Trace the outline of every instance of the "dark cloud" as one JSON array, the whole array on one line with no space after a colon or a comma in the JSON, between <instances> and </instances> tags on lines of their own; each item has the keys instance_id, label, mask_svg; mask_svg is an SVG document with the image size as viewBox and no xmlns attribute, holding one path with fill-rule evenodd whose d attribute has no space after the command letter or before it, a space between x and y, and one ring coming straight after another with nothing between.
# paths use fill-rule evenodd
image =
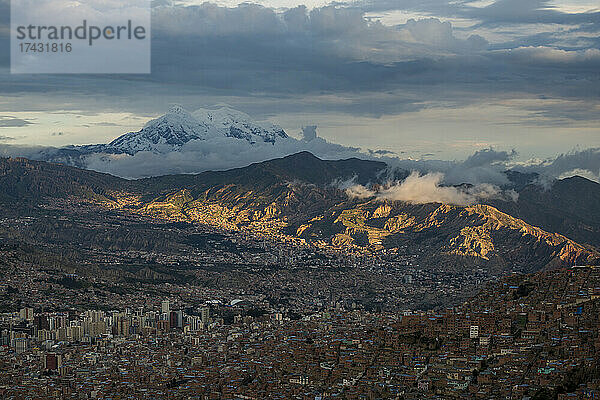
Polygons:
<instances>
[{"instance_id":1,"label":"dark cloud","mask_svg":"<svg viewBox=\"0 0 600 400\"><path fill-rule=\"evenodd\" d=\"M506 169L506 164L517 156L516 150L510 152L504 151L497 151L491 148L478 151L471 155L465 161L456 164L447 170L444 181L449 184L455 184L470 183L475 184L486 183L498 185L502 185L508 183L507 176L503 173Z\"/></svg>"},{"instance_id":2,"label":"dark cloud","mask_svg":"<svg viewBox=\"0 0 600 400\"><path fill-rule=\"evenodd\" d=\"M396 154L395 152L387 150L376 150L368 149L368 153L372 155L381 156L395 156Z\"/></svg>"},{"instance_id":3,"label":"dark cloud","mask_svg":"<svg viewBox=\"0 0 600 400\"><path fill-rule=\"evenodd\" d=\"M500 163L505 163L513 159L517 154L515 150L510 151L512 152L502 151L497 151L491 148L490 149L486 149L475 152L475 153L467 158L462 164L465 168L473 168L485 166L489 166Z\"/></svg>"},{"instance_id":4,"label":"dark cloud","mask_svg":"<svg viewBox=\"0 0 600 400\"><path fill-rule=\"evenodd\" d=\"M23 127L25 126L32 125L32 123L26 120L14 117L8 116L0 116L0 127Z\"/></svg>"},{"instance_id":5,"label":"dark cloud","mask_svg":"<svg viewBox=\"0 0 600 400\"><path fill-rule=\"evenodd\" d=\"M169 0L154 2L152 76L126 76L72 75L10 76L3 71L0 86L3 96L14 95L12 103L3 105L15 111L25 109L46 111L60 104L60 109L89 113L124 110L145 114L160 112L170 102L183 102L197 107L223 100L258 116L286 113L339 113L375 117L418 111L430 107L456 108L489 100L545 96L551 98L586 101L590 106L579 111L555 105L532 111L533 123L544 120L549 124L562 124L594 118L594 104L600 100L598 37L588 33L598 31L598 13L566 14L550 7L548 1L519 2L512 0L500 0L487 7L476 8L463 1L453 2L437 0L375 0L357 5L317 8L310 11L303 6L280 12L255 4L226 8L207 3L197 6L172 6ZM565 27L552 32L534 30L505 42L492 41L477 32L480 27L504 26L511 33L518 25L552 21ZM364 17L366 11L398 9L417 12L428 18L410 20L398 26L386 26ZM470 18L476 25L459 30L434 16ZM8 37L0 32L0 72L8 69ZM8 25L8 0L0 0L0 25Z\"/></svg>"},{"instance_id":6,"label":"dark cloud","mask_svg":"<svg viewBox=\"0 0 600 400\"><path fill-rule=\"evenodd\" d=\"M600 148L592 148L583 150L574 150L568 153L562 154L555 158L547 160L543 162L537 162L524 166L517 166L516 169L527 172L535 172L552 177L563 177L577 175L583 176L598 181L600 180Z\"/></svg>"},{"instance_id":7,"label":"dark cloud","mask_svg":"<svg viewBox=\"0 0 600 400\"><path fill-rule=\"evenodd\" d=\"M454 161L434 159L424 159L416 160L387 156L383 157L390 166L391 177L398 175L398 171L416 171L424 175L431 173L439 173L443 174L441 182L448 185L458 185L466 183L473 184L482 184L486 183L498 185L507 183L507 177L502 173L506 168L504 161L513 157L506 152L490 149L476 152L464 161Z\"/></svg>"},{"instance_id":8,"label":"dark cloud","mask_svg":"<svg viewBox=\"0 0 600 400\"><path fill-rule=\"evenodd\" d=\"M395 28L368 22L359 10L328 7L308 11L302 7L289 10L279 18L273 10L254 5L245 5L230 9L204 4L186 8L166 8L157 10L154 20L153 57L153 79L166 83L185 82L218 91L247 94L257 91L282 94L289 93L299 94L324 91L373 90L397 84L437 68L437 64L428 58L450 53L463 54L479 50L487 44L482 38L474 36L466 40L457 39L453 34L451 26L434 19L411 21L404 26Z\"/></svg>"},{"instance_id":9,"label":"dark cloud","mask_svg":"<svg viewBox=\"0 0 600 400\"><path fill-rule=\"evenodd\" d=\"M518 0L498 0L493 3L485 7L480 8L463 5L459 11L459 15L481 20L491 24L520 23L532 23L563 24L600 23L600 12L576 13L566 13L556 10L553 6L551 0L529 0L525 2Z\"/></svg>"},{"instance_id":10,"label":"dark cloud","mask_svg":"<svg viewBox=\"0 0 600 400\"><path fill-rule=\"evenodd\" d=\"M301 132L301 136L304 141L309 141L313 140L317 138L317 127L316 125L312 125L310 126L305 126L303 127Z\"/></svg>"},{"instance_id":11,"label":"dark cloud","mask_svg":"<svg viewBox=\"0 0 600 400\"><path fill-rule=\"evenodd\" d=\"M525 2L518 0L497 0L486 6L482 7L472 5L473 1L467 0L450 1L444 0L427 0L423 1L417 0L365 0L359 3L347 2L348 5L372 12L378 12L400 10L405 10L435 16L465 18L476 20L481 24L490 25L522 24L526 23L537 24L545 23L550 24L598 24L600 20L600 13L595 11L590 12L570 13L563 12L556 8L552 0L530 0Z\"/></svg>"}]
</instances>

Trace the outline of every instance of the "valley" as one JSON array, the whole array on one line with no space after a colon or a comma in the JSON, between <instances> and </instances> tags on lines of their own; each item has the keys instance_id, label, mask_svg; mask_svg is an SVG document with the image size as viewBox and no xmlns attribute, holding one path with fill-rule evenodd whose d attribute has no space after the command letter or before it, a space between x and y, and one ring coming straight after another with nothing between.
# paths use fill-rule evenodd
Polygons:
<instances>
[{"instance_id":1,"label":"valley","mask_svg":"<svg viewBox=\"0 0 600 400\"><path fill-rule=\"evenodd\" d=\"M405 202L352 197L331 183L352 177L365 183L375 179L383 165L377 162L359 160L323 161L306 152L230 171L129 180L55 164L18 159L3 159L0 164L2 191L3 224L0 230L5 254L12 254L13 262L4 262L5 273L24 276L13 268L28 259L28 276L35 276L41 287L35 293L24 290L22 296L10 296L9 284L5 288L4 305L6 309L31 303L48 308L65 303L75 308L104 305L138 304L154 293L182 295L187 290L199 299L218 292L222 299L245 295L255 298L268 296L273 306L284 304L290 312L310 313L343 300L346 307L390 310L439 308L465 300L483 284L513 273L532 273L540 270L598 263L600 253L590 245L579 244L558 233L550 233L507 214L490 205L456 206L437 204L411 204ZM72 288L54 284L71 275L77 276L79 287ZM50 271L46 260L55 260Z\"/></svg>"}]
</instances>

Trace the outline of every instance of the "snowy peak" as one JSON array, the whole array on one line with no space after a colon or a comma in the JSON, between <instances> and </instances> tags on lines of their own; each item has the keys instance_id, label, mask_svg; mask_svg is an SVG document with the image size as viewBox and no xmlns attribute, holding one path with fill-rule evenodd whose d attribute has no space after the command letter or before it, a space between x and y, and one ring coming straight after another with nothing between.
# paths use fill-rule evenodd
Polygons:
<instances>
[{"instance_id":1,"label":"snowy peak","mask_svg":"<svg viewBox=\"0 0 600 400\"><path fill-rule=\"evenodd\" d=\"M167 113L167 115L181 115L185 117L187 117L191 115L186 111L182 105L178 104L173 104L170 108Z\"/></svg>"},{"instance_id":2,"label":"snowy peak","mask_svg":"<svg viewBox=\"0 0 600 400\"><path fill-rule=\"evenodd\" d=\"M288 136L282 128L271 124L267 126L257 123L248 115L240 111L224 106L213 110L207 109L198 109L192 114L196 119L211 124L226 136L240 139L244 139L251 143L254 143L262 141L271 143L275 143L277 138L287 138Z\"/></svg>"},{"instance_id":3,"label":"snowy peak","mask_svg":"<svg viewBox=\"0 0 600 400\"><path fill-rule=\"evenodd\" d=\"M233 123L236 121L251 121L252 119L249 115L241 111L232 108L228 106L221 106L216 108L212 109L201 108L193 112L194 118L216 124L222 124Z\"/></svg>"},{"instance_id":4,"label":"snowy peak","mask_svg":"<svg viewBox=\"0 0 600 400\"><path fill-rule=\"evenodd\" d=\"M123 154L134 155L140 152L148 152L156 154L164 154L181 151L189 142L198 141L198 145L202 147L202 141L215 140L217 144L224 147L223 151L227 153L226 144L227 140L238 139L249 146L261 144L274 144L279 140L288 140L289 137L282 128L271 124L261 124L253 120L249 115L229 107L219 107L212 109L200 109L192 113L188 112L180 105L174 105L164 115L150 121L139 131L126 133L107 144L99 144L78 146L73 145L55 149L41 151L35 159L67 164L85 168L88 164L90 159L100 159L108 162L116 157L110 156ZM208 147L214 147L215 143L207 143Z\"/></svg>"},{"instance_id":5,"label":"snowy peak","mask_svg":"<svg viewBox=\"0 0 600 400\"><path fill-rule=\"evenodd\" d=\"M147 123L142 130L125 134L105 145L103 150L108 153L126 153L132 155L141 151L147 151L161 153L177 150L192 140L204 140L210 137L224 136L245 140L251 144L259 142L275 143L278 138L287 138L288 136L282 128L274 125L264 126L254 121L249 115L229 107L221 107L214 109L200 109L191 114L180 105L173 105L166 114ZM97 146L93 150L97 152Z\"/></svg>"},{"instance_id":6,"label":"snowy peak","mask_svg":"<svg viewBox=\"0 0 600 400\"><path fill-rule=\"evenodd\" d=\"M114 140L107 145L110 150L119 151L130 154L134 154L141 151L146 151L159 152L176 150L191 140L200 140L205 139L216 130L210 125L197 120L180 105L175 105L164 115L148 122L142 130L125 134Z\"/></svg>"}]
</instances>

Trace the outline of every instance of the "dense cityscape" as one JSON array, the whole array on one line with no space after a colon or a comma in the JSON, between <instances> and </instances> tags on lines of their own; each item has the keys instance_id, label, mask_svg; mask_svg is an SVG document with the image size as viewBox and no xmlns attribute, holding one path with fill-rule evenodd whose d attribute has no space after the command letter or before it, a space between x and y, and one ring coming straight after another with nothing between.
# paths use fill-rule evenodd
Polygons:
<instances>
[{"instance_id":1,"label":"dense cityscape","mask_svg":"<svg viewBox=\"0 0 600 400\"><path fill-rule=\"evenodd\" d=\"M578 267L571 269L529 275L513 275L489 286L463 305L438 311L370 312L343 302L325 305L321 311L299 315L257 299L238 298L227 301L206 298L201 307L192 307L176 298L167 299L147 298L147 306L108 311L50 312L27 308L1 315L0 394L6 399L29 398L83 398L115 398L280 399L471 398L523 399L528 398L596 398L600 389L599 365L596 356L600 350L600 268Z\"/></svg>"},{"instance_id":2,"label":"dense cityscape","mask_svg":"<svg viewBox=\"0 0 600 400\"><path fill-rule=\"evenodd\" d=\"M0 310L8 311L28 306L51 311L67 308L80 311L91 307L106 310L153 306L153 298L176 296L189 305L200 306L198 299L211 298L227 301L242 296L253 299L263 299L296 312L316 312L339 301L350 307L353 302L367 310L424 309L443 306L463 300L474 294L480 285L501 275L502 270L494 270L479 264L464 265L457 269L450 263L431 263L425 248L404 248L392 253L359 254L304 244L282 242L270 237L251 236L243 232L229 232L202 225L152 220L110 211L73 207L66 218L52 214L35 214L29 217L6 217L1 220L0 233L10 238L0 248L0 269L6 278L0 284ZM523 268L515 267L507 272L523 272ZM22 241L34 242L29 246L24 246Z\"/></svg>"},{"instance_id":3,"label":"dense cityscape","mask_svg":"<svg viewBox=\"0 0 600 400\"><path fill-rule=\"evenodd\" d=\"M0 400L600 400L600 2L590 0L0 0Z\"/></svg>"}]
</instances>

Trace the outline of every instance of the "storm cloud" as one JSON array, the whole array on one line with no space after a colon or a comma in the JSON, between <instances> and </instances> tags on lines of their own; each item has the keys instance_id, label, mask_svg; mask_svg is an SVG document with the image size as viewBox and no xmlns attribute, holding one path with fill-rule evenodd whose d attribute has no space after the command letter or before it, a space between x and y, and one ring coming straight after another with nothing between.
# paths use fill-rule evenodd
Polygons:
<instances>
[{"instance_id":1,"label":"storm cloud","mask_svg":"<svg viewBox=\"0 0 600 400\"><path fill-rule=\"evenodd\" d=\"M9 116L0 116L0 128L5 127L3 128L10 127L23 127L29 125L33 124L32 123L26 120Z\"/></svg>"},{"instance_id":2,"label":"storm cloud","mask_svg":"<svg viewBox=\"0 0 600 400\"><path fill-rule=\"evenodd\" d=\"M486 3L467 1L368 0L343 2L312 8L299 4L289 8L272 8L273 2L227 6L212 3L153 1L152 75L42 75L33 77L8 74L8 0L0 0L0 112L15 114L25 122L28 112L62 112L82 115L128 112L142 119L156 116L171 103L183 103L193 108L224 102L255 116L284 125L289 132L298 132L303 126L316 124L327 133L330 141L353 147L365 146L375 151L387 150L410 155L449 151L453 142L439 147L443 136L457 137L456 152L462 159L474 151L492 145L508 149L515 147L528 156L543 143L542 157L577 146L594 147L600 145L598 132L600 97L600 21L598 12L574 11L543 0L524 3L511 0L498 0ZM38 132L66 131L75 143L93 143L89 136L78 133L81 124L43 126L35 122L40 129L20 142L36 146ZM473 180L499 180L501 176L489 168L469 168ZM86 124L106 136L119 134L113 120L100 124ZM348 129L364 126L365 135L374 135L366 144L349 136ZM422 123L406 127L394 117L407 115L424 118ZM420 137L422 142L410 148L394 136L402 134L403 138ZM377 122L387 117L391 119L376 132L364 122ZM458 181L463 172L444 171L446 181ZM577 141L571 139L576 128L582 133ZM471 117L467 131L456 109L464 120ZM519 142L531 137L525 150ZM64 144L64 138L54 137L58 146ZM433 121L432 129L425 123Z\"/></svg>"},{"instance_id":3,"label":"storm cloud","mask_svg":"<svg viewBox=\"0 0 600 400\"><path fill-rule=\"evenodd\" d=\"M387 91L394 94L396 104L413 105L407 107L373 103L373 97L358 98L343 106L332 104L327 110L369 114L399 113L419 109L425 102L457 100L457 93L467 90L471 96L461 96L461 102L472 102L494 90L495 96L520 92L566 97L580 96L597 98L598 47L588 41L590 35L571 31L570 35L579 35L587 46L563 46L564 37L555 36L534 46L526 35L514 43L493 43L478 33L477 21L516 19L527 20L528 16L553 15L549 20L572 27L566 14L542 7L548 2L538 1L523 10L523 3L501 0L487 7L475 8L465 4L458 6L440 2L388 2L394 9L421 9L424 14L437 12L441 17L456 16L473 19L472 33L463 27L458 33L451 22L434 17L412 18L401 24L390 26L365 16L368 9L386 9L385 2L373 2L362 7L337 5L311 9L301 6L281 11L255 4L244 4L231 8L209 3L189 6L165 4L154 7L153 20L152 76L48 76L32 81L26 77L10 76L1 84L3 93L40 93L52 88L59 97L63 91L77 96L92 89L97 95L94 101L96 107L121 107L108 102L120 96L135 97L155 89L157 84L166 96L187 93L204 96L267 96L285 97L327 92L335 93ZM578 18L597 29L597 14L585 14ZM149 110L147 102L130 103L129 108L144 107L144 111L156 111L156 104ZM0 36L0 47L9 48L5 29ZM569 79L574 69L579 70L579 80ZM544 71L546 81L537 83L540 70ZM9 67L7 59L0 59L0 69ZM308 105L297 102L298 111L305 111ZM547 81L559 81L562 85L548 85Z\"/></svg>"}]
</instances>

